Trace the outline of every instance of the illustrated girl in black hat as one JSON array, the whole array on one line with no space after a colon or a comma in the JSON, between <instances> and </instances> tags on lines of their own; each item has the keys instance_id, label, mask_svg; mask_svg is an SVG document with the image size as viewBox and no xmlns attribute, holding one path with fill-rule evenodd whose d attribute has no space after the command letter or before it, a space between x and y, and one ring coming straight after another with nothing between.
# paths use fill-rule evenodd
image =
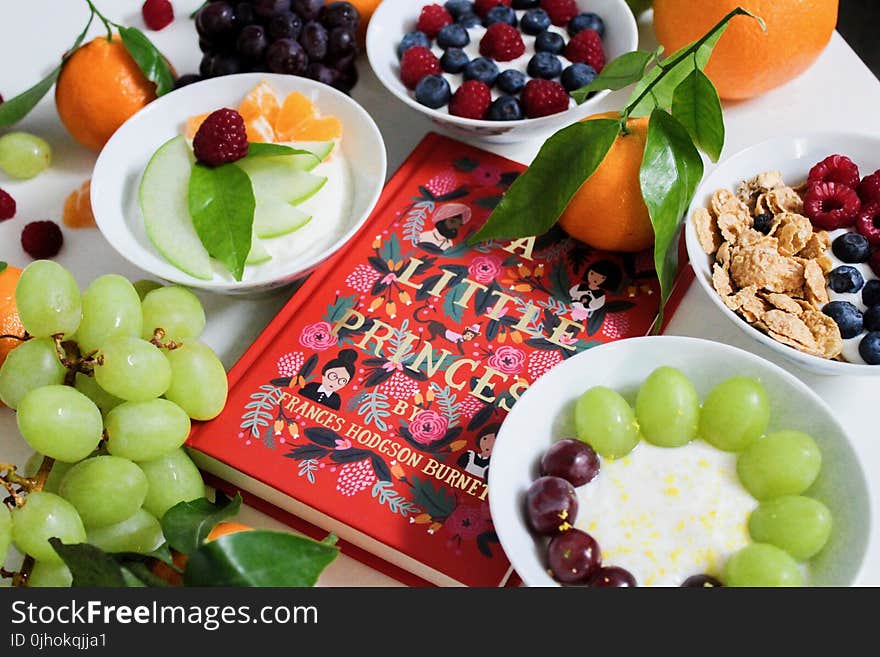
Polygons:
<instances>
[{"instance_id":1,"label":"illustrated girl in black hat","mask_svg":"<svg viewBox=\"0 0 880 657\"><path fill-rule=\"evenodd\" d=\"M337 391L349 384L355 373L356 369L357 352L351 349L342 349L336 358L326 363L322 370L322 379L320 383L316 382L308 383L299 390L300 395L338 411L341 407L341 399Z\"/></svg>"},{"instance_id":2,"label":"illustrated girl in black hat","mask_svg":"<svg viewBox=\"0 0 880 657\"><path fill-rule=\"evenodd\" d=\"M469 450L463 453L457 461L457 465L473 476L485 481L488 476L488 470L492 451L495 443L496 437L501 425L497 423L488 425L481 430L476 439L476 450Z\"/></svg>"},{"instance_id":3,"label":"illustrated girl in black hat","mask_svg":"<svg viewBox=\"0 0 880 657\"><path fill-rule=\"evenodd\" d=\"M570 289L569 293L572 300L572 318L578 321L587 320L602 309L606 302L606 292L616 290L621 283L622 275L619 267L613 262L609 260L600 260L587 267L581 282Z\"/></svg>"}]
</instances>

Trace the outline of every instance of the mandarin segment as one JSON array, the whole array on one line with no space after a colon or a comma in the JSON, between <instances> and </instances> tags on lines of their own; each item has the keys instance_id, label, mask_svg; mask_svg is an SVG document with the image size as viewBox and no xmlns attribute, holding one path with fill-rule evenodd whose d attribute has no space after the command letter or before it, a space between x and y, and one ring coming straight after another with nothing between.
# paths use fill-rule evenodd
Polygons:
<instances>
[{"instance_id":1,"label":"mandarin segment","mask_svg":"<svg viewBox=\"0 0 880 657\"><path fill-rule=\"evenodd\" d=\"M315 107L311 100L301 93L292 91L285 99L282 105L274 126L277 138L282 141L290 141L295 139L296 129L301 123L315 116Z\"/></svg>"},{"instance_id":2,"label":"mandarin segment","mask_svg":"<svg viewBox=\"0 0 880 657\"><path fill-rule=\"evenodd\" d=\"M276 141L276 135L270 122L265 116L259 116L253 119L245 119L245 125L248 142L253 143L257 142L272 143Z\"/></svg>"},{"instance_id":3,"label":"mandarin segment","mask_svg":"<svg viewBox=\"0 0 880 657\"><path fill-rule=\"evenodd\" d=\"M262 117L266 119L271 127L275 122L281 108L274 90L266 81L262 81L249 92L240 105L238 110L243 119L247 122Z\"/></svg>"},{"instance_id":4,"label":"mandarin segment","mask_svg":"<svg viewBox=\"0 0 880 657\"><path fill-rule=\"evenodd\" d=\"M301 141L327 141L338 139L342 133L342 128L340 120L333 116L325 116L318 118L311 118L301 123L296 129L294 135L294 139Z\"/></svg>"},{"instance_id":5,"label":"mandarin segment","mask_svg":"<svg viewBox=\"0 0 880 657\"><path fill-rule=\"evenodd\" d=\"M71 192L65 200L62 217L62 222L66 227L75 229L84 228L90 228L96 226L95 218L93 213L90 198L90 187L91 179L84 181L81 186Z\"/></svg>"},{"instance_id":6,"label":"mandarin segment","mask_svg":"<svg viewBox=\"0 0 880 657\"><path fill-rule=\"evenodd\" d=\"M199 128L204 121L209 116L209 112L193 116L188 119L187 120L184 133L186 138L189 140L193 139Z\"/></svg>"}]
</instances>

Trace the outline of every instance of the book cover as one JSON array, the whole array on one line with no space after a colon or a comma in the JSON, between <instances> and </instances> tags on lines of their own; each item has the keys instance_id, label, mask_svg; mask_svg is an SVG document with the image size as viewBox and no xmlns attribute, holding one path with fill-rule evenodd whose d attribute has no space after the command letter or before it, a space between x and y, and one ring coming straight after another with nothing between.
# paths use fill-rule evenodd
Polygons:
<instances>
[{"instance_id":1,"label":"book cover","mask_svg":"<svg viewBox=\"0 0 880 657\"><path fill-rule=\"evenodd\" d=\"M507 411L535 380L564 359L605 342L648 333L657 317L659 292L651 254L612 254L595 251L555 230L540 237L466 244L525 166L433 133L426 138L389 182L372 216L351 243L314 273L230 372L230 396L219 418L196 427L189 442L201 467L395 565L437 585L502 586L512 573L491 523L486 482L496 433Z\"/></svg>"}]
</instances>

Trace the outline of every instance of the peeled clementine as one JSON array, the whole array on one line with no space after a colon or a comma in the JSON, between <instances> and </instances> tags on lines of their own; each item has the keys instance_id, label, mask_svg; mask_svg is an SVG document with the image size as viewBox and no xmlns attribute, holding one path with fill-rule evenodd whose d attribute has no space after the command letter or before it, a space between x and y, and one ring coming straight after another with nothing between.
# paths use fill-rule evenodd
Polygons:
<instances>
[{"instance_id":1,"label":"peeled clementine","mask_svg":"<svg viewBox=\"0 0 880 657\"><path fill-rule=\"evenodd\" d=\"M597 249L618 252L638 252L651 247L654 242L654 233L647 207L642 197L639 175L647 136L648 118L629 118L627 123L628 135L618 135L601 164L574 196L559 220L561 227L571 236ZM617 113L607 113L590 116L586 120L617 117Z\"/></svg>"},{"instance_id":2,"label":"peeled clementine","mask_svg":"<svg viewBox=\"0 0 880 657\"><path fill-rule=\"evenodd\" d=\"M21 274L21 270L12 266L6 266L0 273L0 335L17 336L24 337L25 331L18 313L15 298L15 289ZM10 351L20 345L23 341L11 338L0 338L0 365L2 365Z\"/></svg>"},{"instance_id":3,"label":"peeled clementine","mask_svg":"<svg viewBox=\"0 0 880 657\"><path fill-rule=\"evenodd\" d=\"M87 228L94 227L96 224L90 200L90 179L85 181L82 185L70 193L64 203L62 218L64 225L70 228Z\"/></svg>"},{"instance_id":4,"label":"peeled clementine","mask_svg":"<svg viewBox=\"0 0 880 657\"><path fill-rule=\"evenodd\" d=\"M157 97L155 84L147 80L116 35L111 42L102 36L77 49L64 65L57 81L55 97L58 114L69 133L82 145L94 151L100 150L118 128L135 113Z\"/></svg>"},{"instance_id":5,"label":"peeled clementine","mask_svg":"<svg viewBox=\"0 0 880 657\"><path fill-rule=\"evenodd\" d=\"M741 6L764 20L767 30L766 34L757 22L745 15L733 18L716 46L706 69L722 99L746 99L754 97L793 79L808 68L828 44L837 22L838 0L700 0L654 0L654 26L659 41L670 54L707 33L716 23L737 6Z\"/></svg>"}]
</instances>

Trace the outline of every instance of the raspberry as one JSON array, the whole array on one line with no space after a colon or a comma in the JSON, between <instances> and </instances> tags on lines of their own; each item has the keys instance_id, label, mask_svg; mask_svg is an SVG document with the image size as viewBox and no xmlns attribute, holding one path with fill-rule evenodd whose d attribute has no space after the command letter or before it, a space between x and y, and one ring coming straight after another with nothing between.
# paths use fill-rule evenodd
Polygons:
<instances>
[{"instance_id":1,"label":"raspberry","mask_svg":"<svg viewBox=\"0 0 880 657\"><path fill-rule=\"evenodd\" d=\"M171 23L174 18L174 10L169 0L146 0L142 7L142 13L144 21L147 27L155 31L159 31Z\"/></svg>"},{"instance_id":2,"label":"raspberry","mask_svg":"<svg viewBox=\"0 0 880 657\"><path fill-rule=\"evenodd\" d=\"M440 30L445 26L453 23L453 18L445 8L438 4L432 4L424 7L421 11L417 24L417 30L422 32L432 39L437 37Z\"/></svg>"},{"instance_id":3,"label":"raspberry","mask_svg":"<svg viewBox=\"0 0 880 657\"><path fill-rule=\"evenodd\" d=\"M415 46L406 50L403 55L401 61L401 78L405 86L410 89L414 89L422 78L429 75L442 73L438 58L427 48L423 46Z\"/></svg>"},{"instance_id":4,"label":"raspberry","mask_svg":"<svg viewBox=\"0 0 880 657\"><path fill-rule=\"evenodd\" d=\"M0 221L4 221L13 218L16 213L16 203L12 196L2 189L0 189Z\"/></svg>"},{"instance_id":5,"label":"raspberry","mask_svg":"<svg viewBox=\"0 0 880 657\"><path fill-rule=\"evenodd\" d=\"M880 246L880 200L864 205L857 217L855 226L858 232L866 238L873 245Z\"/></svg>"},{"instance_id":6,"label":"raspberry","mask_svg":"<svg viewBox=\"0 0 880 657\"><path fill-rule=\"evenodd\" d=\"M541 0L540 5L549 15L553 24L557 26L565 26L580 13L577 4L575 0Z\"/></svg>"},{"instance_id":7,"label":"raspberry","mask_svg":"<svg viewBox=\"0 0 880 657\"><path fill-rule=\"evenodd\" d=\"M565 57L571 61L577 63L584 63L594 68L597 72L601 72L605 65L605 58L601 36L594 30L588 29L577 33L569 42L565 52Z\"/></svg>"},{"instance_id":8,"label":"raspberry","mask_svg":"<svg viewBox=\"0 0 880 657\"><path fill-rule=\"evenodd\" d=\"M235 110L224 108L212 113L205 119L197 131L193 140L193 147L196 158L201 162L213 166L217 166L239 160L245 157L248 152L248 143L245 125L241 115Z\"/></svg>"},{"instance_id":9,"label":"raspberry","mask_svg":"<svg viewBox=\"0 0 880 657\"><path fill-rule=\"evenodd\" d=\"M449 112L453 115L473 119L484 119L492 101L490 88L485 83L474 80L463 82L453 95L449 105Z\"/></svg>"},{"instance_id":10,"label":"raspberry","mask_svg":"<svg viewBox=\"0 0 880 657\"><path fill-rule=\"evenodd\" d=\"M21 244L25 252L35 259L51 258L58 254L63 244L63 235L59 226L54 221L37 221L26 225L21 234Z\"/></svg>"},{"instance_id":11,"label":"raspberry","mask_svg":"<svg viewBox=\"0 0 880 657\"><path fill-rule=\"evenodd\" d=\"M830 182L820 182L809 185L804 197L804 212L815 225L826 230L834 230L852 225L861 207L860 201L855 191L840 183Z\"/></svg>"},{"instance_id":12,"label":"raspberry","mask_svg":"<svg viewBox=\"0 0 880 657\"><path fill-rule=\"evenodd\" d=\"M527 118L538 118L568 110L570 97L562 85L554 81L542 79L532 79L527 84L522 94L522 102Z\"/></svg>"},{"instance_id":13,"label":"raspberry","mask_svg":"<svg viewBox=\"0 0 880 657\"><path fill-rule=\"evenodd\" d=\"M838 154L829 156L814 166L810 171L808 177L808 183L823 182L832 182L842 184L852 189L856 189L859 184L860 175L857 165L851 161L848 157Z\"/></svg>"},{"instance_id":14,"label":"raspberry","mask_svg":"<svg viewBox=\"0 0 880 657\"><path fill-rule=\"evenodd\" d=\"M502 5L508 7L512 5L512 0L475 0L474 6L474 10L480 17L485 18L489 11L494 7Z\"/></svg>"},{"instance_id":15,"label":"raspberry","mask_svg":"<svg viewBox=\"0 0 880 657\"><path fill-rule=\"evenodd\" d=\"M481 55L503 62L511 61L523 55L525 51L525 46L520 33L517 29L505 23L492 23L487 29L479 45L479 51Z\"/></svg>"},{"instance_id":16,"label":"raspberry","mask_svg":"<svg viewBox=\"0 0 880 657\"><path fill-rule=\"evenodd\" d=\"M863 203L868 203L876 201L880 201L880 169L872 174L865 177L858 186L858 193Z\"/></svg>"}]
</instances>

